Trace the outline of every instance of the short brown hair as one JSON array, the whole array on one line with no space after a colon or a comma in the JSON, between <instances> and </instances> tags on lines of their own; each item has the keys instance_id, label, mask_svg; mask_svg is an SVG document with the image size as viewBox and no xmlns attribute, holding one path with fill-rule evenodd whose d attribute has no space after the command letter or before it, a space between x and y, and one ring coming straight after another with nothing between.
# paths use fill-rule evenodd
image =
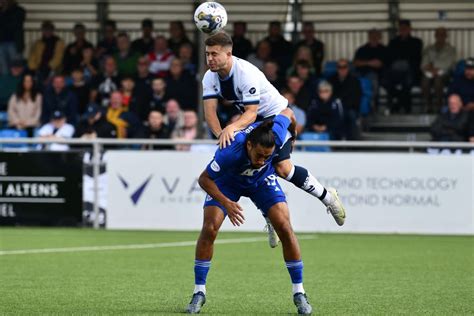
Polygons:
<instances>
[{"instance_id":1,"label":"short brown hair","mask_svg":"<svg viewBox=\"0 0 474 316\"><path fill-rule=\"evenodd\" d=\"M218 45L223 47L228 46L232 47L233 43L231 38L227 33L223 32L219 32L209 37L205 40L205 45L208 46L214 46Z\"/></svg>"}]
</instances>

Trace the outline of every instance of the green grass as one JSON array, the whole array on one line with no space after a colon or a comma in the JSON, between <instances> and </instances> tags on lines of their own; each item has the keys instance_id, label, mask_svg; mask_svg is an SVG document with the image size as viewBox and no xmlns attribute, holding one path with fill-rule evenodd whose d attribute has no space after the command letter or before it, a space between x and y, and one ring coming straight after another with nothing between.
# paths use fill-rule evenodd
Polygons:
<instances>
[{"instance_id":1,"label":"green grass","mask_svg":"<svg viewBox=\"0 0 474 316\"><path fill-rule=\"evenodd\" d=\"M317 315L474 315L474 237L405 236L393 235L352 235L316 234L314 239L300 241L305 266L304 275L305 288ZM181 313L190 299L194 281L193 274L194 246L167 248L11 255L0 255L0 314L110 315L125 314L166 314ZM294 314L296 310L292 303L290 280L281 256L281 247L271 250L264 241L250 243L217 245L207 284L207 302L203 309L202 314L240 314L255 315ZM98 231L86 229L42 229L0 228L0 251L24 249L153 243L196 240L198 232ZM252 237L265 237L263 233L221 233L218 239Z\"/></svg>"}]
</instances>

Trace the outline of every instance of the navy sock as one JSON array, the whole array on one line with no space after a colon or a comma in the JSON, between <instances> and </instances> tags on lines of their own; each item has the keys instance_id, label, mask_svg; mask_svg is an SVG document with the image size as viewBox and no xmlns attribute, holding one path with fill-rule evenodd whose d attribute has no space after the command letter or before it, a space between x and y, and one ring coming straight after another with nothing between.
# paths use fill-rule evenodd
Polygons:
<instances>
[{"instance_id":1,"label":"navy sock","mask_svg":"<svg viewBox=\"0 0 474 316\"><path fill-rule=\"evenodd\" d=\"M194 267L195 279L195 284L198 285L205 285L208 272L210 268L211 262L210 260L197 260L196 258Z\"/></svg>"},{"instance_id":2,"label":"navy sock","mask_svg":"<svg viewBox=\"0 0 474 316\"><path fill-rule=\"evenodd\" d=\"M294 172L291 176L291 178L287 179L289 181L295 185L296 187L301 188L303 187L308 176L308 170L302 167L298 166L294 166Z\"/></svg>"},{"instance_id":3,"label":"navy sock","mask_svg":"<svg viewBox=\"0 0 474 316\"><path fill-rule=\"evenodd\" d=\"M296 284L303 283L303 264L302 260L293 260L289 261L285 261L288 270L293 284Z\"/></svg>"}]
</instances>

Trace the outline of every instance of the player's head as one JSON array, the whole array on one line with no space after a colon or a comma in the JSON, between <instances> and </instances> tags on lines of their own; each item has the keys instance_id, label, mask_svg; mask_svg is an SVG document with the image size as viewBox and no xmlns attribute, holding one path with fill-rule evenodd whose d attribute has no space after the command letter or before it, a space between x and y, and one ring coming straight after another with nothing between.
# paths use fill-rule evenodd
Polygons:
<instances>
[{"instance_id":1,"label":"player's head","mask_svg":"<svg viewBox=\"0 0 474 316\"><path fill-rule=\"evenodd\" d=\"M208 66L211 71L216 72L225 69L230 65L232 57L232 48L233 44L232 40L230 36L224 32L219 32L207 38L205 42L206 48L206 61Z\"/></svg>"},{"instance_id":2,"label":"player's head","mask_svg":"<svg viewBox=\"0 0 474 316\"><path fill-rule=\"evenodd\" d=\"M246 145L247 152L251 162L252 167L256 168L260 168L264 166L266 162L271 156L275 148L275 136L272 129L273 125L273 120L266 120L250 132L247 138Z\"/></svg>"}]
</instances>

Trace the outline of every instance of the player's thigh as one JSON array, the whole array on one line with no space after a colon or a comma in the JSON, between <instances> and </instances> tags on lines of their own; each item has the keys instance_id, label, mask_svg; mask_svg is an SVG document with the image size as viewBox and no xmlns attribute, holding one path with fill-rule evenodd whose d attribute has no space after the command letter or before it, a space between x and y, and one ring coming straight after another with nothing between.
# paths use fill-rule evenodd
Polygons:
<instances>
[{"instance_id":1,"label":"player's thigh","mask_svg":"<svg viewBox=\"0 0 474 316\"><path fill-rule=\"evenodd\" d=\"M225 218L225 215L221 208L217 206L211 205L209 206L205 206L204 209L203 226L202 230L216 233L220 228Z\"/></svg>"},{"instance_id":2,"label":"player's thigh","mask_svg":"<svg viewBox=\"0 0 474 316\"><path fill-rule=\"evenodd\" d=\"M233 201L236 202L240 199L241 195L240 192L239 192L227 185L226 184L217 182L216 184L221 192L228 198ZM203 207L205 208L210 206L214 206L220 209L224 216L224 219L226 215L227 217L227 211L223 205L213 198L208 194L206 194L205 202Z\"/></svg>"},{"instance_id":3,"label":"player's thigh","mask_svg":"<svg viewBox=\"0 0 474 316\"><path fill-rule=\"evenodd\" d=\"M253 202L261 211L264 216L267 216L269 209L274 205L282 202L286 202L286 197L279 183L278 182L276 174L271 174L265 178L264 182L263 182L254 190L248 195Z\"/></svg>"}]
</instances>

